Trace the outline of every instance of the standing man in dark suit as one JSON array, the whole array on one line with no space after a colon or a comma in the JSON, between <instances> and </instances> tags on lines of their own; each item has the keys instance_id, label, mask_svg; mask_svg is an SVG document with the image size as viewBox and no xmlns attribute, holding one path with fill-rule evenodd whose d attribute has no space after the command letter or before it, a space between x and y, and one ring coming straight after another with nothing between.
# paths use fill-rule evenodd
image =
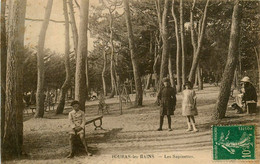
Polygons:
<instances>
[{"instance_id":1,"label":"standing man in dark suit","mask_svg":"<svg viewBox=\"0 0 260 164\"><path fill-rule=\"evenodd\" d=\"M174 112L176 104L176 93L175 89L170 86L170 81L168 78L164 78L166 79L163 79L163 85L164 85L161 89L158 94L158 104L161 106L160 111L160 126L158 129L158 131L162 131L163 122L164 120L164 116L167 115L168 121L168 130L171 131L172 131L171 126L171 115L174 115Z\"/></svg>"}]
</instances>

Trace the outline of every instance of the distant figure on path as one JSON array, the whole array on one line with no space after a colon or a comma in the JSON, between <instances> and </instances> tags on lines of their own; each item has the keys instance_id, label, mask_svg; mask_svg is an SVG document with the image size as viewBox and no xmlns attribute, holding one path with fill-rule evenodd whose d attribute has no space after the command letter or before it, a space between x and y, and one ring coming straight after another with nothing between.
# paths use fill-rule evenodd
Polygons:
<instances>
[{"instance_id":1,"label":"distant figure on path","mask_svg":"<svg viewBox=\"0 0 260 164\"><path fill-rule=\"evenodd\" d=\"M160 126L158 130L158 131L162 131L163 122L164 120L164 116L167 115L168 121L168 130L171 131L172 131L171 126L171 115L174 115L174 112L176 104L176 91L170 85L170 80L167 78L163 80L163 82L164 86L161 89L158 94L158 105L162 106L161 107L160 112Z\"/></svg>"},{"instance_id":2,"label":"distant figure on path","mask_svg":"<svg viewBox=\"0 0 260 164\"><path fill-rule=\"evenodd\" d=\"M194 116L198 115L198 113L196 105L196 99L197 99L195 91L192 89L191 82L187 81L184 86L185 90L183 92L182 110L182 115L187 117L187 123L188 127L187 131L192 131L191 125L192 125L194 133L195 132L199 131L198 130L195 125L195 120Z\"/></svg>"},{"instance_id":3,"label":"distant figure on path","mask_svg":"<svg viewBox=\"0 0 260 164\"><path fill-rule=\"evenodd\" d=\"M70 145L70 154L66 157L69 158L73 158L74 156L74 140L77 135L79 135L80 138L82 143L83 143L86 153L86 155L90 155L91 156L92 154L88 152L87 145L85 139L84 132L85 128L85 114L83 111L79 110L79 103L78 101L74 101L70 103L73 108L74 109L70 112L68 118L69 116L70 125L71 129L69 133L70 135L69 141Z\"/></svg>"}]
</instances>

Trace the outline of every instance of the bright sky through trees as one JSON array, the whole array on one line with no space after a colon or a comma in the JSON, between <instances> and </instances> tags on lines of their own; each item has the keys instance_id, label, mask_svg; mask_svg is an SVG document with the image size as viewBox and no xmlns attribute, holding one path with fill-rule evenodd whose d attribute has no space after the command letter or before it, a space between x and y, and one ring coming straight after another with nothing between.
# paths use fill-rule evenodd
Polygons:
<instances>
[{"instance_id":1,"label":"bright sky through trees","mask_svg":"<svg viewBox=\"0 0 260 164\"><path fill-rule=\"evenodd\" d=\"M50 21L46 36L46 42L45 47L50 49L59 53L64 53L64 34L65 30L64 27L64 23L55 23L51 21ZM26 20L25 25L26 25L25 34L25 45L28 46L35 47L37 44L38 39L42 21L36 21ZM47 3L47 0L28 0L27 3L26 18L35 19L43 19L44 14L44 10ZM64 21L62 1L58 0L54 0L56 1L53 1L53 6L50 19L60 21ZM75 19L76 18L77 26L78 28L79 18L79 10L75 4L74 2ZM89 37L89 50L91 50L93 45L93 39ZM96 5L100 2L95 0L96 1L90 1L90 5ZM73 48L73 42L70 42L71 52ZM70 35L72 41L72 32L70 32L71 37Z\"/></svg>"}]
</instances>

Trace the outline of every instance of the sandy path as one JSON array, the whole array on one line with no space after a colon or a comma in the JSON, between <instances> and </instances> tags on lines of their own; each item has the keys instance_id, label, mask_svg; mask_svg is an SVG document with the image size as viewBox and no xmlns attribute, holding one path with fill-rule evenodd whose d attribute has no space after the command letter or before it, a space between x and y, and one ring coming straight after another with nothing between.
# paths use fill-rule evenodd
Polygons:
<instances>
[{"instance_id":1,"label":"sandy path","mask_svg":"<svg viewBox=\"0 0 260 164\"><path fill-rule=\"evenodd\" d=\"M155 97L144 97L144 107L140 108L128 108L128 106L124 106L123 115L119 115L118 105L110 105L110 115L104 115L103 121L104 123L103 128L106 130L93 130L93 125L88 125L86 129L86 137L91 150L95 155L91 157L87 157L80 154L73 159L69 159L64 158L69 151L68 138L67 132L69 128L67 119L67 115L56 116L46 114L46 118L42 119L30 119L24 123L24 143L25 151L30 155L26 159L10 161L6 163L100 163L143 163L147 164L160 163L217 163L212 160L211 126L209 123L211 120L211 115L217 95L217 87L209 87L204 90L197 92L199 115L195 118L200 131L196 133L186 132L186 125L185 118L181 116L181 95L176 96L178 100L176 112L172 119L173 132L167 131L167 121L165 117L164 130L160 132L156 131L159 123L159 111L158 107L154 105ZM259 115L238 115L232 110L227 110L227 118L223 120L223 124L257 124L259 128ZM89 116L95 116L97 112L96 106L92 106L97 102L94 101L87 104L87 112ZM257 131L257 140L259 145L259 130ZM111 104L116 101L109 100ZM249 163L257 163L258 161Z\"/></svg>"}]
</instances>

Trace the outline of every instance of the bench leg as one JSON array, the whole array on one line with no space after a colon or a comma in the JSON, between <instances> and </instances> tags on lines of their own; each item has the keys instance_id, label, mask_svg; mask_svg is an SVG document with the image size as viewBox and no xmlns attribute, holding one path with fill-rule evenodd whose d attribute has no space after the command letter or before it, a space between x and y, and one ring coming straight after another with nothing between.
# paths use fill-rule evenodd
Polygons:
<instances>
[{"instance_id":1,"label":"bench leg","mask_svg":"<svg viewBox=\"0 0 260 164\"><path fill-rule=\"evenodd\" d=\"M100 123L99 125L96 125L95 120L93 123L95 127L95 131L96 130L99 128L103 130L102 125L102 119L99 119Z\"/></svg>"}]
</instances>

